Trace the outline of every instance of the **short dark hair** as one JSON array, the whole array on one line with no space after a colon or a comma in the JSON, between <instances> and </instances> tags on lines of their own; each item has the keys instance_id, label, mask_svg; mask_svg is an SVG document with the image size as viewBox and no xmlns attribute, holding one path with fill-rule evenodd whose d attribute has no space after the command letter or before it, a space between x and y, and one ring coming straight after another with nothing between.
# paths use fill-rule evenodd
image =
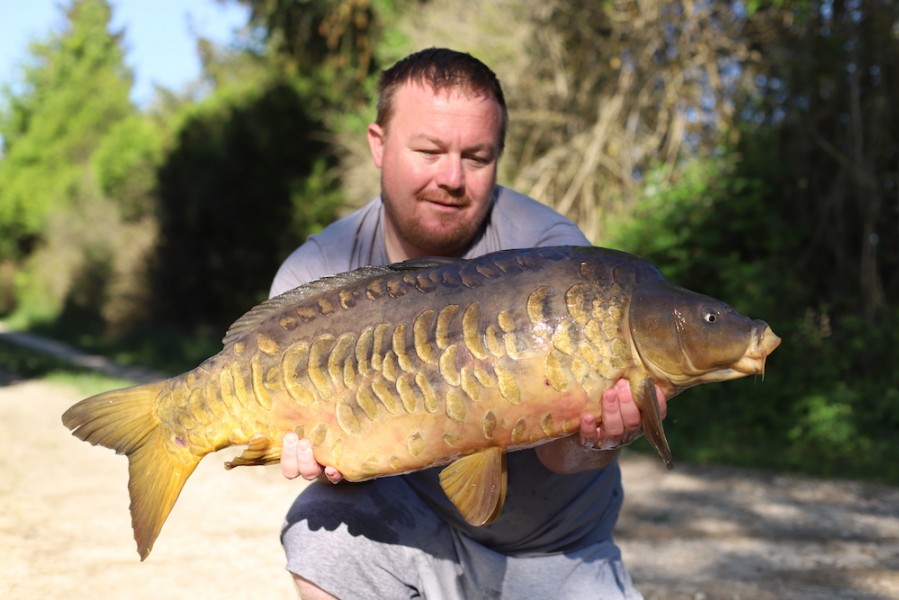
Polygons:
<instances>
[{"instance_id":1,"label":"short dark hair","mask_svg":"<svg viewBox=\"0 0 899 600\"><path fill-rule=\"evenodd\" d=\"M435 92L460 87L466 92L495 99L501 109L500 151L504 146L508 117L506 104L501 84L493 71L482 62L469 54L444 48L430 48L413 53L381 73L378 90L379 92L376 123L384 128L393 115L393 99L397 90L408 81L430 86Z\"/></svg>"}]
</instances>

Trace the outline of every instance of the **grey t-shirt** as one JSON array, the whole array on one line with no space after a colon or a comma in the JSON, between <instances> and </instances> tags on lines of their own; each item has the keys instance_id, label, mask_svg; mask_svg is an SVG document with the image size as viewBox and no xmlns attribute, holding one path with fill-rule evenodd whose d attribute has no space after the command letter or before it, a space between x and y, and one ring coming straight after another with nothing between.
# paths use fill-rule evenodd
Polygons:
<instances>
[{"instance_id":1,"label":"grey t-shirt","mask_svg":"<svg viewBox=\"0 0 899 600\"><path fill-rule=\"evenodd\" d=\"M499 552L512 555L536 555L572 550L610 539L623 499L618 461L601 470L569 475L555 474L543 467L533 450L523 450L508 455L509 488L505 505L499 518L490 526L474 527L467 524L443 493L438 480L438 468L405 475L410 485L444 520L470 537ZM314 235L288 257L277 272L271 290L272 297L320 277L347 271L366 265L389 264L383 233L384 208L378 196L366 205ZM464 255L467 259L498 250L557 245L589 245L589 241L573 222L535 200L498 185L494 203L484 228Z\"/></svg>"}]
</instances>

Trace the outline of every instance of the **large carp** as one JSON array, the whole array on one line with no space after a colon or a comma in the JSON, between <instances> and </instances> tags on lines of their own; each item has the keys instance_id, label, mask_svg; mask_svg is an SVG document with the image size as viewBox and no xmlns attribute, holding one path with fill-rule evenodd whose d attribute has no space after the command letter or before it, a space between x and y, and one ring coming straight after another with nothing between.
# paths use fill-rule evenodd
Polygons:
<instances>
[{"instance_id":1,"label":"large carp","mask_svg":"<svg viewBox=\"0 0 899 600\"><path fill-rule=\"evenodd\" d=\"M132 522L140 558L146 558L185 482L204 455L232 445L248 445L227 467L277 463L282 436L291 430L311 440L318 462L336 467L348 481L357 481L448 464L441 474L441 486L466 519L475 526L488 523L500 513L506 491L505 452L541 444L577 432L581 415L590 412L601 418L601 393L620 378L628 378L647 438L670 468L671 455L662 427L655 384L669 397L690 386L763 373L766 357L781 342L764 321L747 319L720 301L671 285L651 263L626 253L591 247L563 247L502 251L470 260L422 259L385 267L368 267L312 282L258 305L236 322L225 336L223 350L187 373L156 383L103 393L79 402L63 414L63 422L78 438L128 455Z\"/></svg>"}]
</instances>

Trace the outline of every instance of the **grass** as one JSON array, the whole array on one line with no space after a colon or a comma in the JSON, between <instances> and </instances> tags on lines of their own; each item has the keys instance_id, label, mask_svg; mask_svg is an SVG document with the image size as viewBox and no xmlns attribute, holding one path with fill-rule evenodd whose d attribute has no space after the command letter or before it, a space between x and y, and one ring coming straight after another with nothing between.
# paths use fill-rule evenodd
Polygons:
<instances>
[{"instance_id":1,"label":"grass","mask_svg":"<svg viewBox=\"0 0 899 600\"><path fill-rule=\"evenodd\" d=\"M114 389L134 386L134 382L128 380L108 377L93 372L75 373L55 372L48 375L46 380L73 388L77 391L79 396L88 397L103 392Z\"/></svg>"},{"instance_id":2,"label":"grass","mask_svg":"<svg viewBox=\"0 0 899 600\"><path fill-rule=\"evenodd\" d=\"M63 342L89 353L103 356L121 365L141 367L169 375L175 375L193 368L203 361L221 350L222 333L190 336L172 329L158 327L137 329L124 335L116 336L103 334L100 327L85 326L77 320L61 320L50 324L36 325L29 328L29 332Z\"/></svg>"},{"instance_id":3,"label":"grass","mask_svg":"<svg viewBox=\"0 0 899 600\"><path fill-rule=\"evenodd\" d=\"M88 396L110 389L132 385L131 381L103 376L91 370L75 366L65 361L11 343L0 337L0 368L22 379L43 379L72 387L81 395Z\"/></svg>"},{"instance_id":4,"label":"grass","mask_svg":"<svg viewBox=\"0 0 899 600\"><path fill-rule=\"evenodd\" d=\"M191 336L163 327L137 329L125 335L115 336L102 333L102 328L87 318L63 318L51 323L33 324L27 332L62 342L86 353L102 356L123 366L139 366L162 374L175 375L191 369L207 358L221 350L221 333ZM131 381L104 376L88 369L73 365L64 360L21 347L5 340L0 335L0 368L23 378L42 378L74 387L80 392L88 395L113 388L134 385Z\"/></svg>"}]
</instances>

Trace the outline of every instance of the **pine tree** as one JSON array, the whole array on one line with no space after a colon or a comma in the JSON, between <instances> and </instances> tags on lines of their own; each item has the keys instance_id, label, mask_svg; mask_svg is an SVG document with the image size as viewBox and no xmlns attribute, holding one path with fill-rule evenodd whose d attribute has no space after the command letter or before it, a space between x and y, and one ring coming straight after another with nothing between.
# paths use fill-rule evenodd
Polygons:
<instances>
[{"instance_id":1,"label":"pine tree","mask_svg":"<svg viewBox=\"0 0 899 600\"><path fill-rule=\"evenodd\" d=\"M136 112L129 98L133 75L125 65L121 33L111 31L111 8L107 0L73 0L65 9L66 24L63 30L46 40L32 43L29 64L25 67L21 86L4 90L6 108L0 116L0 133L4 144L0 169L0 259L20 259L40 238L50 213L70 204L89 166L91 157L104 135L118 122Z\"/></svg>"}]
</instances>

